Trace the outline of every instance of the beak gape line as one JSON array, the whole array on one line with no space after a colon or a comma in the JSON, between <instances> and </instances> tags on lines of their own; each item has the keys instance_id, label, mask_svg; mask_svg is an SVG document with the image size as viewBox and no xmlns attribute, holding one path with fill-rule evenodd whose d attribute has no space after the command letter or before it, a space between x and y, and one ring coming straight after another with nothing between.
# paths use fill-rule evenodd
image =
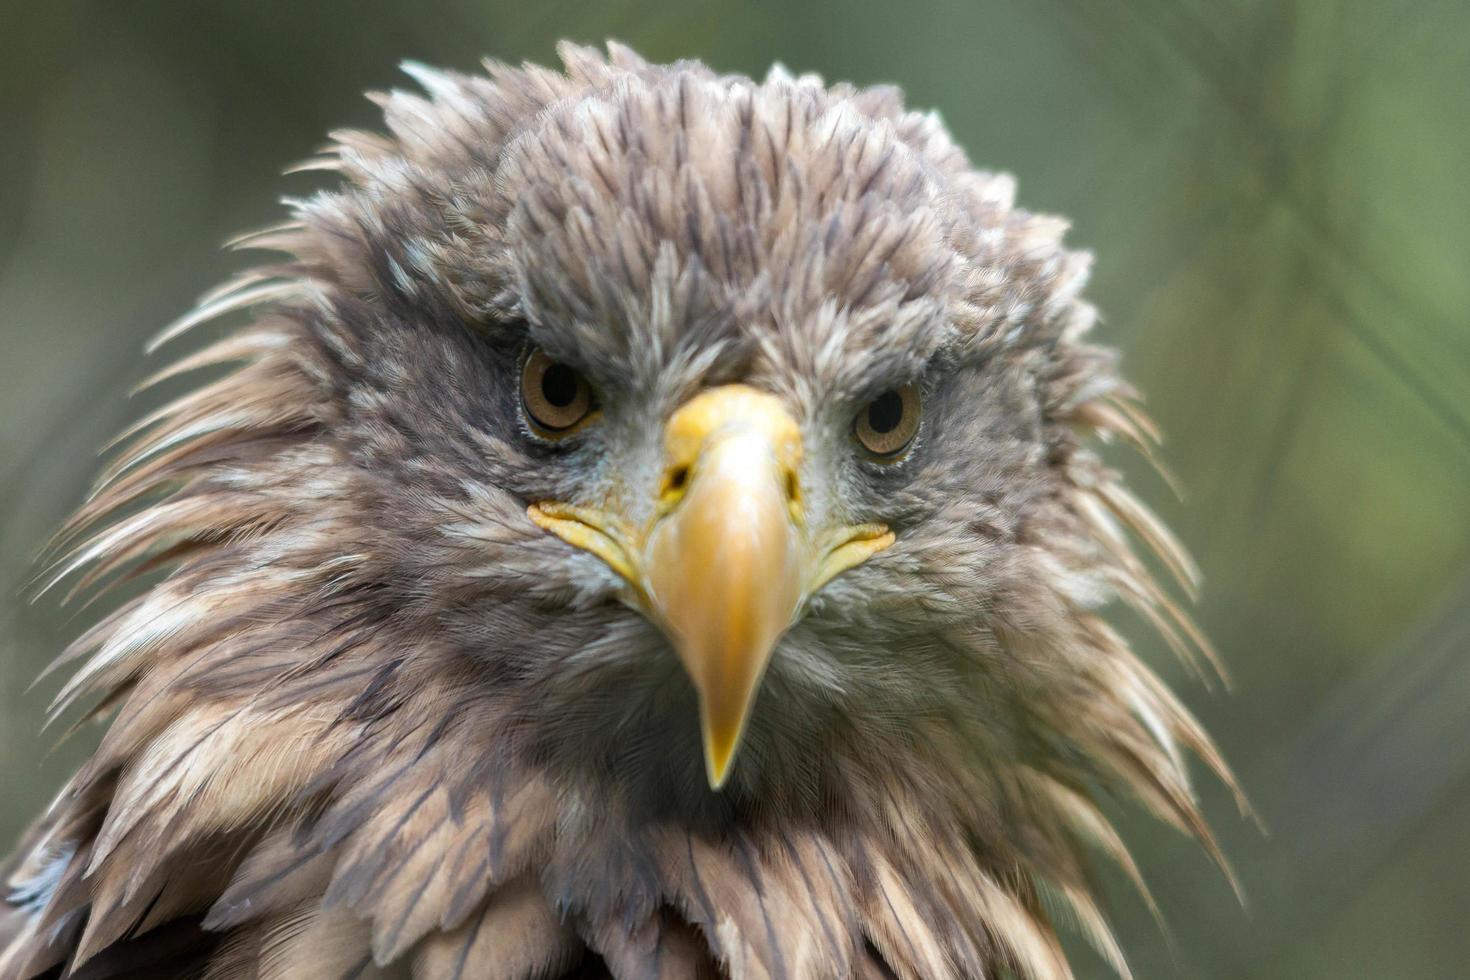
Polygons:
<instances>
[{"instance_id":1,"label":"beak gape line","mask_svg":"<svg viewBox=\"0 0 1470 980\"><path fill-rule=\"evenodd\" d=\"M800 483L803 448L799 427L777 397L743 385L727 385L702 392L677 410L664 428L664 475L650 525L634 532L619 516L589 507L552 502L531 505L530 520L574 546L596 554L628 583L638 605L667 635L698 694L707 774L711 788L719 789L728 778L765 671L780 636L793 621L807 598L838 574L889 546L895 538L885 525L838 526L819 534L807 526Z\"/></svg>"}]
</instances>

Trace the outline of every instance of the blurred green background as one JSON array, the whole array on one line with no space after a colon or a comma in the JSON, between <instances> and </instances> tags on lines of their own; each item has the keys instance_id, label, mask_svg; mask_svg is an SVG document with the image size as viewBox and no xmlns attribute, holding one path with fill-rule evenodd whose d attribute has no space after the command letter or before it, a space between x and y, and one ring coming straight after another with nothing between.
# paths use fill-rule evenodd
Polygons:
<instances>
[{"instance_id":1,"label":"blurred green background","mask_svg":"<svg viewBox=\"0 0 1470 980\"><path fill-rule=\"evenodd\" d=\"M1074 242L1099 253L1092 295L1169 438L1166 457L1187 492L1181 502L1140 466L1135 481L1195 550L1208 579L1201 617L1236 676L1232 692L1202 691L1150 645L1149 654L1218 736L1261 812L1267 833L1239 820L1216 785L1202 790L1249 898L1244 910L1195 847L1124 809L1118 815L1169 920L1166 936L1125 888L1109 879L1113 916L1139 978L1464 977L1470 954L1470 365L1470 7L1461 0L1375 2L1150 0L1111 2L786 3L346 0L319 2L5 0L0 6L0 656L0 841L10 842L87 749L88 734L61 744L37 732L51 685L24 693L39 668L94 615L22 597L34 553L85 491L104 440L162 396L126 396L151 367L141 342L244 260L216 249L229 234L279 218L278 196L309 194L320 175L276 176L284 164L309 156L330 127L376 123L362 90L408 84L394 67L403 57L472 70L481 56L549 61L556 38L625 40L653 59L699 56L721 69L761 74L773 59L835 79L903 84L913 106L938 108L977 163L1017 174L1023 205L1072 217ZM1078 949L1083 976L1108 975L1096 958Z\"/></svg>"}]
</instances>

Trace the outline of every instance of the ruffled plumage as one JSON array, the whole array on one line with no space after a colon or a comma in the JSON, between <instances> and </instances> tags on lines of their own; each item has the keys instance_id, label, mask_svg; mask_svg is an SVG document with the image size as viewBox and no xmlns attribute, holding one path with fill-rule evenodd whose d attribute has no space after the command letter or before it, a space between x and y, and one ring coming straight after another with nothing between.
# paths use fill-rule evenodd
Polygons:
<instances>
[{"instance_id":1,"label":"ruffled plumage","mask_svg":"<svg viewBox=\"0 0 1470 980\"><path fill-rule=\"evenodd\" d=\"M1136 608L1184 657L1214 660L1203 637L1134 551L1137 541L1190 593L1199 576L1178 542L1083 441L1101 434L1150 452L1158 436L1106 352L1083 341L1096 315L1080 297L1088 257L1061 247L1064 223L1013 208L1010 178L973 170L935 117L905 112L894 90L856 90L774 72L760 85L690 64L657 67L614 45L609 57L567 46L564 72L490 64L478 78L410 66L429 96L381 96L390 136L343 132L316 165L342 174L344 188L297 203L292 220L238 242L287 254L208 296L159 340L244 309L255 321L163 372L214 369L217 379L147 417L65 531L54 577L84 591L144 573L157 581L80 637L57 663L77 666L54 709L112 718L99 747L24 841L9 870L10 904L0 908L0 976L439 977L749 977L1070 977L1051 922L1059 907L1126 974L1091 885L1090 853L1115 861L1143 888L1126 848L1091 798L1097 785L1126 793L1218 854L1188 782L1186 752L1230 778L1201 726L1096 612L1113 596ZM950 421L951 448L894 497L913 514L891 555L834 583L789 635L736 782L718 798L706 790L686 725L690 695L649 625L606 600L606 581L525 519L522 485L539 464L485 417L505 409L491 372L466 365L529 321L542 343L573 345L614 373L675 393L707 374L753 373L798 405L861 386L891 366L943 361L994 402L983 417Z\"/></svg>"}]
</instances>

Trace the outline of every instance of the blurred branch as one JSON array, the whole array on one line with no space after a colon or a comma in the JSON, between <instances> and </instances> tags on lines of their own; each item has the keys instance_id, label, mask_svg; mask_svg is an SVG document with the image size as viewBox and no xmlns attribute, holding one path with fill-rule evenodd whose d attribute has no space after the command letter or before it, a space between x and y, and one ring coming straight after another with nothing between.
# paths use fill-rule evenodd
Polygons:
<instances>
[{"instance_id":1,"label":"blurred branch","mask_svg":"<svg viewBox=\"0 0 1470 980\"><path fill-rule=\"evenodd\" d=\"M1338 307L1347 330L1457 436L1463 448L1470 450L1470 420L1453 398L1443 393L1418 365L1383 338L1346 298L1349 282L1366 284L1423 332L1440 334L1440 339L1470 350L1470 337L1460 324L1436 314L1380 273L1308 198L1311 189L1321 185L1317 174L1305 164L1294 144L1294 133L1268 119L1261 89L1249 87L1265 75L1258 66L1243 61L1192 6L1177 0L1141 0L1114 5L1121 17L1100 14L1098 6L1055 1L1053 6L1075 22L1083 22L1084 36L1117 38L1117 21L1131 21L1153 34L1162 47L1189 66L1225 113L1267 191L1307 236L1302 249L1313 284ZM1349 98L1345 73L1338 72L1338 107ZM1270 17L1293 13L1298 5L1264 7ZM1137 112L1133 99L1122 102Z\"/></svg>"}]
</instances>

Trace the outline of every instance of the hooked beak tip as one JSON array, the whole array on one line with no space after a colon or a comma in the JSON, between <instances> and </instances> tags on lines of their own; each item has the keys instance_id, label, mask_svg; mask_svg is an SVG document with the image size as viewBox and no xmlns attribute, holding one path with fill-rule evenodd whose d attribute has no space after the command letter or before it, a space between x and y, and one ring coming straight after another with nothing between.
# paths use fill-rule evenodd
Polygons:
<instances>
[{"instance_id":1,"label":"hooked beak tip","mask_svg":"<svg viewBox=\"0 0 1470 980\"><path fill-rule=\"evenodd\" d=\"M719 744L707 731L704 739L705 751L706 773L710 790L718 792L723 789L732 771L736 745L736 740L732 739Z\"/></svg>"}]
</instances>

